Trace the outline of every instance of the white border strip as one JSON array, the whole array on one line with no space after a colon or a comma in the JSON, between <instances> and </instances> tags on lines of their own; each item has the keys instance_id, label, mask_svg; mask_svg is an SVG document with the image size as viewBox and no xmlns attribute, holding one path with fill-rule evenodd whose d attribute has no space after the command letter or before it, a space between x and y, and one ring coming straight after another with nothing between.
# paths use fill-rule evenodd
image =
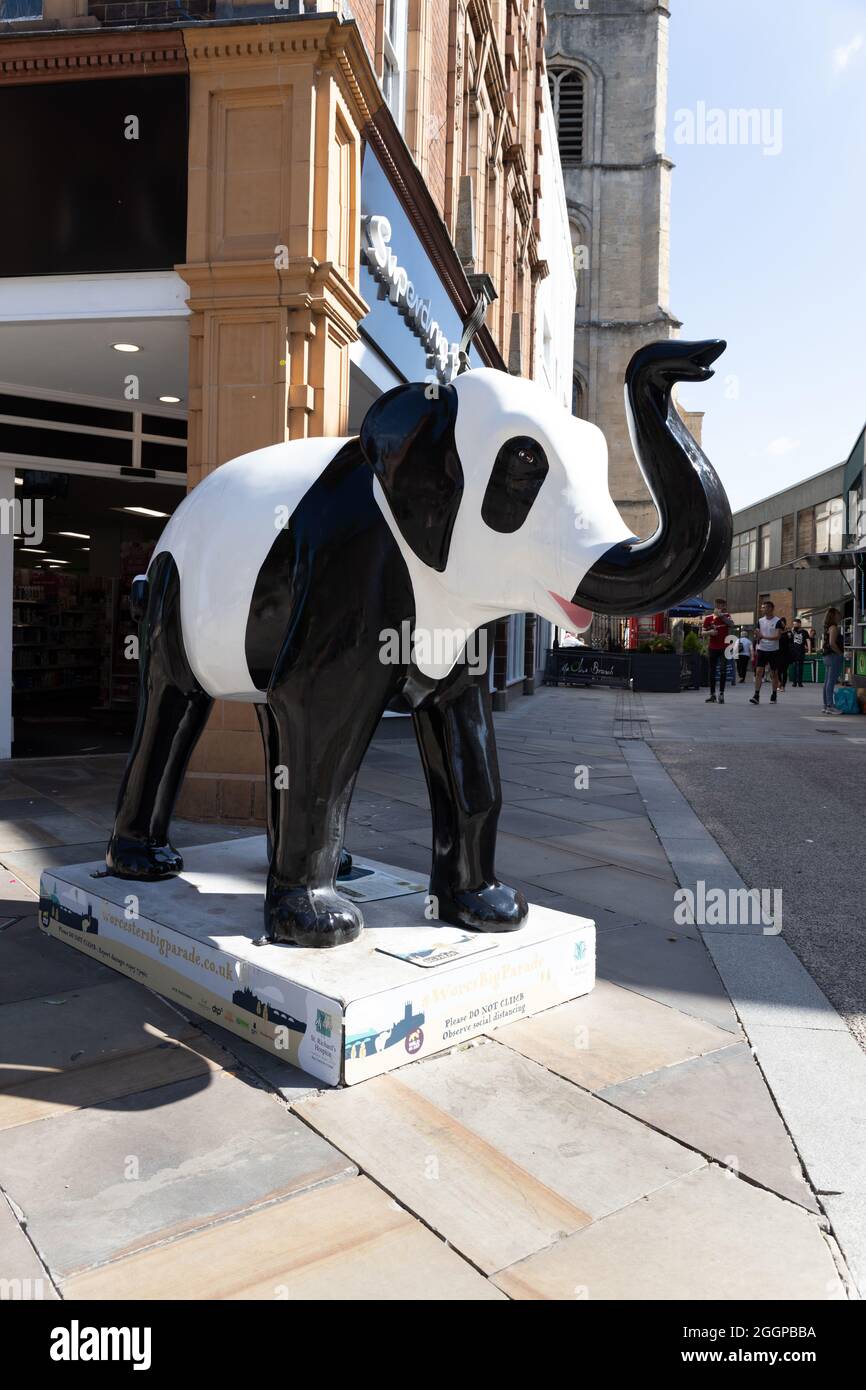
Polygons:
<instances>
[{"instance_id":1,"label":"white border strip","mask_svg":"<svg viewBox=\"0 0 866 1390\"><path fill-rule=\"evenodd\" d=\"M59 322L69 320L109 320L174 317L188 318L191 313L186 303L189 290L184 280L173 270L134 273L67 276L0 277L0 323Z\"/></svg>"}]
</instances>

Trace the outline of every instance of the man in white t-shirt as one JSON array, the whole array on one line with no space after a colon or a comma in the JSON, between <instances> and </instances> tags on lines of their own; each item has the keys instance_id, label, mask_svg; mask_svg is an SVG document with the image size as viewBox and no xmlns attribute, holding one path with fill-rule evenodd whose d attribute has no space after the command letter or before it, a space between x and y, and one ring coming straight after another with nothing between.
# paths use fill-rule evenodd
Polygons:
<instances>
[{"instance_id":1,"label":"man in white t-shirt","mask_svg":"<svg viewBox=\"0 0 866 1390\"><path fill-rule=\"evenodd\" d=\"M744 631L737 639L736 656L736 664L740 683L744 684L752 654L752 641Z\"/></svg>"},{"instance_id":2,"label":"man in white t-shirt","mask_svg":"<svg viewBox=\"0 0 866 1390\"><path fill-rule=\"evenodd\" d=\"M755 691L749 702L758 706L760 699L760 692L765 670L769 669L772 685L771 703L776 703L779 680L779 621L776 617L773 601L765 600L761 605L761 615L755 633L756 648Z\"/></svg>"}]
</instances>

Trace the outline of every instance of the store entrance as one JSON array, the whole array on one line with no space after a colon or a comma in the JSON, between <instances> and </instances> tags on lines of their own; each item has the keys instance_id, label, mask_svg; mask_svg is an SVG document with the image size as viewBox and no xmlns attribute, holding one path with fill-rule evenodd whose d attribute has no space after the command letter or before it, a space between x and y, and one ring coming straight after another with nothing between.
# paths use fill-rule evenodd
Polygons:
<instances>
[{"instance_id":1,"label":"store entrance","mask_svg":"<svg viewBox=\"0 0 866 1390\"><path fill-rule=\"evenodd\" d=\"M184 487L150 481L25 471L16 477L16 498L28 504L24 515L41 514L41 538L16 537L13 591L13 645L12 668L13 758L55 757L124 752L130 747L137 705L138 663L129 608L130 584L136 574L144 572L163 527L184 497Z\"/></svg>"}]
</instances>

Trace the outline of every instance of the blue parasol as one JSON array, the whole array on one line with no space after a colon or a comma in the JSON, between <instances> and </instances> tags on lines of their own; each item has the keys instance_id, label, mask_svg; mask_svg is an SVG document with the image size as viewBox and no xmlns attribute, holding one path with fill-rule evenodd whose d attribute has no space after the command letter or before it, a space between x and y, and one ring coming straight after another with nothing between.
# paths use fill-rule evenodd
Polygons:
<instances>
[{"instance_id":1,"label":"blue parasol","mask_svg":"<svg viewBox=\"0 0 866 1390\"><path fill-rule=\"evenodd\" d=\"M701 617L713 611L714 606L698 598L691 598L668 610L668 617Z\"/></svg>"}]
</instances>

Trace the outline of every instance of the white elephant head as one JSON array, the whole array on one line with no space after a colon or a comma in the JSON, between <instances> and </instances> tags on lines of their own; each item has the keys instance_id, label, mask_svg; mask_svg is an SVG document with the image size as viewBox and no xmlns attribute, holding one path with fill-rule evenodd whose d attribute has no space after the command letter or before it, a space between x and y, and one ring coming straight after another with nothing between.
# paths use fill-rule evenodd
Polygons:
<instances>
[{"instance_id":1,"label":"white elephant head","mask_svg":"<svg viewBox=\"0 0 866 1390\"><path fill-rule=\"evenodd\" d=\"M656 533L643 543L627 529L608 491L607 444L600 429L567 413L541 384L491 369L467 371L448 386L416 384L394 388L372 406L361 429L361 446L376 475L378 501L409 567L416 603L416 629L469 631L510 612L531 611L578 632L587 628L594 612L626 614L661 611L704 587L720 572L731 543L731 514L721 483L671 403L671 389L677 380L706 380L724 343L667 341L639 350L626 373L626 409L635 453L660 515ZM453 659L419 663L429 676L443 676Z\"/></svg>"}]
</instances>

